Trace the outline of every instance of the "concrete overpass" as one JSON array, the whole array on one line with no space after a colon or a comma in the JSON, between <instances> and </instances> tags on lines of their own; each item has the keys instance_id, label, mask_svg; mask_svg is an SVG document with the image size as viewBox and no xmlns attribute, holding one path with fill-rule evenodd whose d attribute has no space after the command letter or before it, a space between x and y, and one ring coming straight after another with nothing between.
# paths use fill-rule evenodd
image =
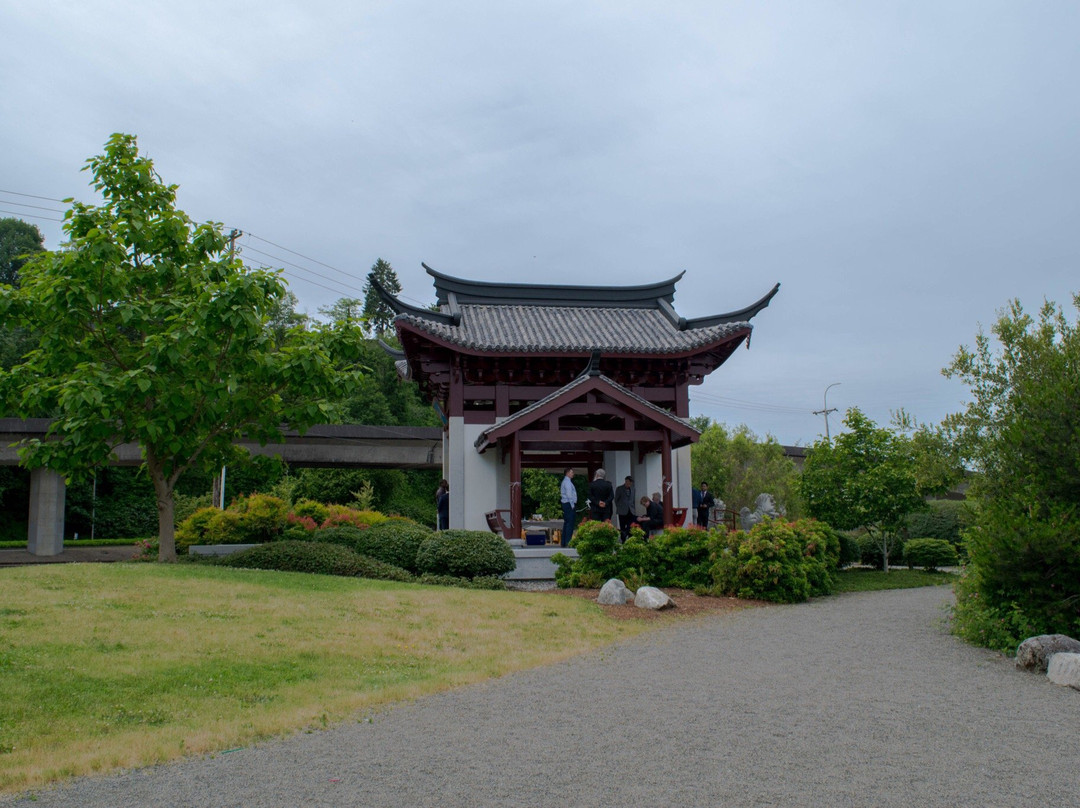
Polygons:
<instances>
[{"instance_id":1,"label":"concrete overpass","mask_svg":"<svg viewBox=\"0 0 1080 808\"><path fill-rule=\"evenodd\" d=\"M442 429L438 427L378 426L358 425L316 425L302 435L295 431L286 431L283 443L260 445L254 442L238 441L237 445L258 456L279 457L293 467L442 469ZM63 550L65 482L62 476L47 469L33 469L31 473L28 543L29 552L39 555L57 555ZM0 418L0 465L18 465L18 454L13 445L28 439L45 439L50 421L46 419L20 419ZM138 466L143 462L138 444L128 443L116 447L111 465Z\"/></svg>"}]
</instances>

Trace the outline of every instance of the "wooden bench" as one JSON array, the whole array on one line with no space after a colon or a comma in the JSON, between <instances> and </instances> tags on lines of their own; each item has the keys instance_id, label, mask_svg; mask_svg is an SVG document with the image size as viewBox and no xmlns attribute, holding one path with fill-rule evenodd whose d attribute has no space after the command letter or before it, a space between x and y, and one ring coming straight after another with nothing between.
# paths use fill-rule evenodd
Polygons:
<instances>
[{"instance_id":1,"label":"wooden bench","mask_svg":"<svg viewBox=\"0 0 1080 808\"><path fill-rule=\"evenodd\" d=\"M511 512L507 509L499 509L485 513L485 518L489 528L492 532L506 539L516 539L521 537L513 534L507 520L508 520Z\"/></svg>"}]
</instances>

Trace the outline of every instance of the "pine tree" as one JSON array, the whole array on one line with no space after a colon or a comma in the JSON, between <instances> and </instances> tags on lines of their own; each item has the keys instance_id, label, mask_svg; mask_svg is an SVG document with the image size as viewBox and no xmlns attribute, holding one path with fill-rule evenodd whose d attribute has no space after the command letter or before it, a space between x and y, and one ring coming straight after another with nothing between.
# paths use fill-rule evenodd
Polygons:
<instances>
[{"instance_id":1,"label":"pine tree","mask_svg":"<svg viewBox=\"0 0 1080 808\"><path fill-rule=\"evenodd\" d=\"M376 281L383 289L392 294L400 293L402 288L394 270L390 264L379 257L373 266L367 277L367 281L363 289L364 297L364 304L363 315L366 321L366 331L371 332L380 337L389 327L395 315L393 311L380 297L372 281Z\"/></svg>"}]
</instances>

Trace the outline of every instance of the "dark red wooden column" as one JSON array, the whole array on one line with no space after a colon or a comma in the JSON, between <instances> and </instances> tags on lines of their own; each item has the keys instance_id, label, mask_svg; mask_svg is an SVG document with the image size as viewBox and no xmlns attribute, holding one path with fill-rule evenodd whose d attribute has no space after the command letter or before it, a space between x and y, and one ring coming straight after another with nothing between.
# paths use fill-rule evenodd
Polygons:
<instances>
[{"instance_id":1,"label":"dark red wooden column","mask_svg":"<svg viewBox=\"0 0 1080 808\"><path fill-rule=\"evenodd\" d=\"M522 511L522 490L521 481L522 453L519 433L515 431L511 436L510 447L510 522L513 535L517 538L521 533Z\"/></svg>"},{"instance_id":2,"label":"dark red wooden column","mask_svg":"<svg viewBox=\"0 0 1080 808\"><path fill-rule=\"evenodd\" d=\"M664 517L664 525L670 525L673 521L673 506L671 490L672 486L672 454L670 430L663 428L662 433L662 493Z\"/></svg>"}]
</instances>

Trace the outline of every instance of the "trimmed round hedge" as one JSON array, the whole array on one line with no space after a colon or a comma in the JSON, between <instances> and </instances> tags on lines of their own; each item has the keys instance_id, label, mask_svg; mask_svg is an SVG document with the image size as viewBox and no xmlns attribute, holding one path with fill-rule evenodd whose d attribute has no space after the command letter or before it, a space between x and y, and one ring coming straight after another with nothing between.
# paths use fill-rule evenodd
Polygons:
<instances>
[{"instance_id":1,"label":"trimmed round hedge","mask_svg":"<svg viewBox=\"0 0 1080 808\"><path fill-rule=\"evenodd\" d=\"M391 517L384 521L371 527L362 533L354 549L363 554L413 572L419 572L416 559L420 547L424 541L432 536L434 532L429 528L404 517Z\"/></svg>"},{"instance_id":2,"label":"trimmed round hedge","mask_svg":"<svg viewBox=\"0 0 1080 808\"><path fill-rule=\"evenodd\" d=\"M361 549L364 534L371 528L364 528L348 525L343 525L309 532L304 539L310 543L326 543L344 546L360 554L364 554Z\"/></svg>"},{"instance_id":3,"label":"trimmed round hedge","mask_svg":"<svg viewBox=\"0 0 1080 808\"><path fill-rule=\"evenodd\" d=\"M255 547L218 559L216 563L223 566L355 577L407 582L415 579L407 571L361 555L342 545L323 542L299 541L278 541Z\"/></svg>"},{"instance_id":4,"label":"trimmed round hedge","mask_svg":"<svg viewBox=\"0 0 1080 808\"><path fill-rule=\"evenodd\" d=\"M958 555L952 543L945 540L929 538L909 539L903 547L904 559L909 568L919 567L932 571L942 567L958 565Z\"/></svg>"},{"instance_id":5,"label":"trimmed round hedge","mask_svg":"<svg viewBox=\"0 0 1080 808\"><path fill-rule=\"evenodd\" d=\"M462 530L449 530L432 534L420 545L416 557L416 565L419 572L470 578L489 576L501 576L515 569L516 560L508 543L501 537L490 532Z\"/></svg>"}]
</instances>

